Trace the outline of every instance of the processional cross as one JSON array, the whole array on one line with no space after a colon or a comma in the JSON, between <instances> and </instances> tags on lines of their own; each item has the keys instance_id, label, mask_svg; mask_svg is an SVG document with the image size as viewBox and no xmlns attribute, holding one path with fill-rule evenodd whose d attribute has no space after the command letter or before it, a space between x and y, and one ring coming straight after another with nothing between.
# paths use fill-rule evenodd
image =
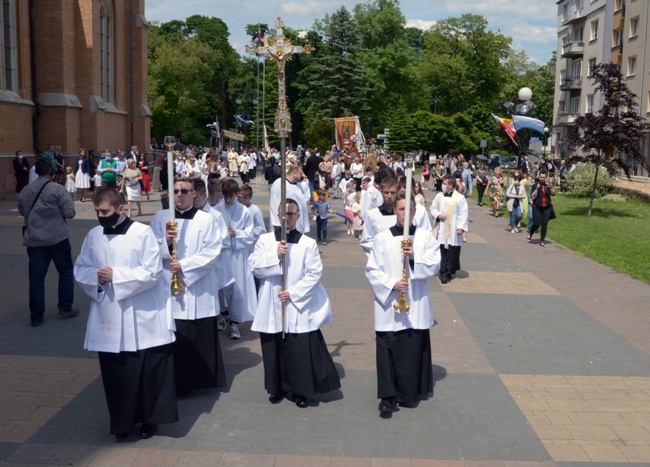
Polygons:
<instances>
[{"instance_id":1,"label":"processional cross","mask_svg":"<svg viewBox=\"0 0 650 467\"><path fill-rule=\"evenodd\" d=\"M293 59L293 54L310 53L315 49L311 45L299 46L293 45L290 39L285 36L283 32L284 24L280 16L275 20L276 34L269 42L269 46L247 47L245 52L264 56L268 54L271 60L277 64L278 70L278 107L275 113L274 130L280 139L281 173L281 196L280 205L281 239L286 242L286 153L286 139L292 130L290 114L287 106L286 97L285 72L285 63ZM285 259L282 263L282 290L286 290L287 262ZM282 303L282 337L285 338L286 304ZM300 213L304 216L308 216L308 213Z\"/></svg>"}]
</instances>

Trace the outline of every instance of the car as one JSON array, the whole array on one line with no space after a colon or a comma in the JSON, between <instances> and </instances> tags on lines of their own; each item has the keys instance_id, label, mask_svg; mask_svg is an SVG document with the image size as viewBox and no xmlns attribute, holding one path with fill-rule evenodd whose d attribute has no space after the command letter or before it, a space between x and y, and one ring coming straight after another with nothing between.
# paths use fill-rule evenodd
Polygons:
<instances>
[{"instance_id":1,"label":"car","mask_svg":"<svg viewBox=\"0 0 650 467\"><path fill-rule=\"evenodd\" d=\"M499 165L503 168L501 169L509 170L516 169L517 167L517 156L499 156Z\"/></svg>"}]
</instances>

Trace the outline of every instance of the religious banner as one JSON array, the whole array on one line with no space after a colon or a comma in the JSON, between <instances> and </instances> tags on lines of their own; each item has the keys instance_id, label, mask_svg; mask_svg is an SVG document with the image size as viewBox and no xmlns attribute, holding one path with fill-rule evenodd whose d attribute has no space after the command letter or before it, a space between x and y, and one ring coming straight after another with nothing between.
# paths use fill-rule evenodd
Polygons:
<instances>
[{"instance_id":1,"label":"religious banner","mask_svg":"<svg viewBox=\"0 0 650 467\"><path fill-rule=\"evenodd\" d=\"M353 160L359 153L359 147L365 147L365 139L360 127L359 118L355 116L353 117L335 118L335 134L336 144L347 160Z\"/></svg>"},{"instance_id":2,"label":"religious banner","mask_svg":"<svg viewBox=\"0 0 650 467\"><path fill-rule=\"evenodd\" d=\"M228 138L235 141L244 142L246 137L244 134L232 132L228 130L223 130L222 133L224 138Z\"/></svg>"}]
</instances>

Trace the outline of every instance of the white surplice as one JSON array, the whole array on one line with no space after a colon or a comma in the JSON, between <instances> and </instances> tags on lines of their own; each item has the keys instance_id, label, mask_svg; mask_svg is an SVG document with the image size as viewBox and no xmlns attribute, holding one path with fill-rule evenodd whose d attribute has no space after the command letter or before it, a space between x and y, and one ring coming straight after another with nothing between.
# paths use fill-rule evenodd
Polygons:
<instances>
[{"instance_id":1,"label":"white surplice","mask_svg":"<svg viewBox=\"0 0 650 467\"><path fill-rule=\"evenodd\" d=\"M403 312L394 313L393 306L399 299L400 293L393 289L396 282L402 280L403 264L403 255L401 249L402 235L394 236L391 230L387 229L381 232L374 238L370 256L365 271L366 275L374 294L375 331L389 331L393 332L408 329L429 329L433 324L433 318L429 296L427 280L438 273L441 259L439 244L428 230L416 228L415 234L410 237L413 243L414 257L412 268L407 261L407 275L409 286L406 294L410 310L409 315Z\"/></svg>"},{"instance_id":2,"label":"white surplice","mask_svg":"<svg viewBox=\"0 0 650 467\"><path fill-rule=\"evenodd\" d=\"M373 239L379 233L395 225L396 221L396 214L387 215L381 212L381 207L377 207L367 212L364 218L363 230L360 243L366 255L370 255ZM419 228L431 231L431 224L425 208L421 205L416 205L415 213L413 216L413 225Z\"/></svg>"},{"instance_id":3,"label":"white surplice","mask_svg":"<svg viewBox=\"0 0 650 467\"><path fill-rule=\"evenodd\" d=\"M253 252L255 244L262 234L267 233L266 227L264 223L263 214L262 210L258 206L254 204L250 204L248 207L250 213L253 220L253 232L252 230L253 243L249 249L249 253Z\"/></svg>"},{"instance_id":4,"label":"white surplice","mask_svg":"<svg viewBox=\"0 0 650 467\"><path fill-rule=\"evenodd\" d=\"M287 288L291 298L286 304L286 323L285 332L290 333L304 333L317 330L327 323L332 322L332 312L329 299L320 279L322 272L322 263L315 240L302 234L297 243L287 243ZM282 306L277 294L281 291L282 275L282 268L277 252L278 242L273 231L261 236L257 243L254 251L249 258L249 265L255 276L261 279L258 308L251 329L258 332L274 334L282 331Z\"/></svg>"},{"instance_id":5,"label":"white surplice","mask_svg":"<svg viewBox=\"0 0 650 467\"><path fill-rule=\"evenodd\" d=\"M224 290L228 304L228 309L232 321L239 323L250 321L254 318L257 305L257 299L253 276L248 266L248 257L250 253L250 247L253 243L253 232L254 224L250 211L242 204L235 200L232 205L228 205L222 199L214 208L221 214L227 226L235 231L235 237L226 236L223 243L223 254L230 263L235 281Z\"/></svg>"},{"instance_id":6,"label":"white surplice","mask_svg":"<svg viewBox=\"0 0 650 467\"><path fill-rule=\"evenodd\" d=\"M297 229L302 233L307 233L310 231L309 216L309 210L307 204L309 200L309 194L305 192L299 183L291 183L287 181L286 186L286 198L295 200L299 207L300 217L297 223ZM272 183L270 197L270 222L269 231L273 231L273 228L281 225L278 210L281 199L281 179L279 178Z\"/></svg>"},{"instance_id":7,"label":"white surplice","mask_svg":"<svg viewBox=\"0 0 650 467\"><path fill-rule=\"evenodd\" d=\"M457 234L457 229L461 229L466 233L468 230L468 206L465 197L456 191L454 191L451 197L445 197L442 193L438 193L431 204L430 209L431 214L434 220L434 225L438 224L437 239L441 245L462 246L463 242L463 234ZM452 215L442 222L438 220L438 214ZM456 203L453 212L448 212L451 202Z\"/></svg>"},{"instance_id":8,"label":"white surplice","mask_svg":"<svg viewBox=\"0 0 650 467\"><path fill-rule=\"evenodd\" d=\"M217 289L220 290L233 283L235 279L229 260L223 253L223 248L219 255L216 262L217 282ZM228 235L227 227L222 215L208 203L203 206L202 210L212 215L217 223L218 230L223 241Z\"/></svg>"},{"instance_id":9,"label":"white surplice","mask_svg":"<svg viewBox=\"0 0 650 467\"><path fill-rule=\"evenodd\" d=\"M172 311L175 319L188 320L193 320L215 316L219 314L218 283L216 268L217 259L222 249L222 238L216 221L211 215L198 209L193 219L186 219L176 218L177 225L177 257L182 269L179 279L183 282L186 288L177 295L171 295ZM151 224L161 249L165 274L165 285L169 290L172 276L169 267L171 257L166 238L166 225L169 220L169 210L161 210L154 217Z\"/></svg>"},{"instance_id":10,"label":"white surplice","mask_svg":"<svg viewBox=\"0 0 650 467\"><path fill-rule=\"evenodd\" d=\"M95 227L87 234L74 267L74 275L81 288L92 300L88 320L84 348L93 351L116 353L121 352L132 352L174 342L174 325L168 300L169 293L163 281L163 269L159 245L152 230L144 224L134 222L124 235L104 235L102 226ZM112 268L113 278L112 283L99 285L97 270L108 266Z\"/></svg>"}]
</instances>

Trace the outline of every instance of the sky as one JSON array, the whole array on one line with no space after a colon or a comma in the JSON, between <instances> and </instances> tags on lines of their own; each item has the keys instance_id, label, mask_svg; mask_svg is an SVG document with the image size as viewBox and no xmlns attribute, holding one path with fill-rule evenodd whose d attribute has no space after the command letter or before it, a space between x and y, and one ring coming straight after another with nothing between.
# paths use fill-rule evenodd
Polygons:
<instances>
[{"instance_id":1,"label":"sky","mask_svg":"<svg viewBox=\"0 0 650 467\"><path fill-rule=\"evenodd\" d=\"M512 38L512 47L516 50L524 50L531 59L540 64L547 63L556 47L557 35L556 28L557 8L553 0L400 0L400 8L407 20L407 25L427 30L438 20L459 16L465 13L480 14L488 20L489 28ZM243 31L246 24L267 23L271 29L276 18L281 15L285 25L294 29L311 29L314 21L334 12L344 5L351 11L356 3L366 3L361 0L342 1L338 0L238 0L145 0L145 15L148 21L165 22L176 19L183 20L187 17L196 14L221 18L229 28L231 45L242 54L248 39Z\"/></svg>"}]
</instances>

